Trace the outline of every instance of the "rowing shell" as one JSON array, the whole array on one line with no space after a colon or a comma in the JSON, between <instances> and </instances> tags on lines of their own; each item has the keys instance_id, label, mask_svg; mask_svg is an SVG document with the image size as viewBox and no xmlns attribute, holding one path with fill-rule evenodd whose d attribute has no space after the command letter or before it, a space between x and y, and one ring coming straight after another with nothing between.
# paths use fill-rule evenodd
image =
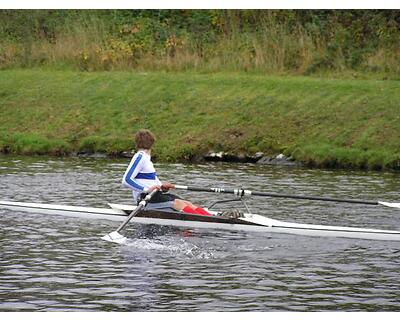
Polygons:
<instances>
[{"instance_id":1,"label":"rowing shell","mask_svg":"<svg viewBox=\"0 0 400 320\"><path fill-rule=\"evenodd\" d=\"M196 228L208 228L221 229L235 231L249 231L271 233L280 233L311 236L354 238L363 239L400 241L400 231L331 226L304 224L284 222L259 215L245 213L243 218L229 218L217 216L215 211L213 216L203 216L172 211L143 210L131 219L135 223L147 224L168 225L172 226ZM35 213L67 216L110 220L115 221L124 221L129 213L136 208L135 206L115 204L109 204L110 208L99 208L31 203L0 201L0 208Z\"/></svg>"}]
</instances>

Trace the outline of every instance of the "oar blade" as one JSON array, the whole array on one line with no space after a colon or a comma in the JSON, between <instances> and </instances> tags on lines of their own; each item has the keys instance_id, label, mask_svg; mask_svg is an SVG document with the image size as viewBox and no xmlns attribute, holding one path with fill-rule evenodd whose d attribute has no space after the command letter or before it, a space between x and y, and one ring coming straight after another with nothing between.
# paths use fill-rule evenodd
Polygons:
<instances>
[{"instance_id":1,"label":"oar blade","mask_svg":"<svg viewBox=\"0 0 400 320\"><path fill-rule=\"evenodd\" d=\"M395 208L399 208L400 210L400 203L396 203L386 202L378 201L378 203L385 206Z\"/></svg>"},{"instance_id":2,"label":"oar blade","mask_svg":"<svg viewBox=\"0 0 400 320\"><path fill-rule=\"evenodd\" d=\"M122 235L119 233L129 222L134 216L144 208L154 195L158 192L158 188L155 188L148 194L146 196L138 205L135 210L132 211L128 217L115 231L108 234L102 237L103 240L119 244L123 244L127 242L127 238Z\"/></svg>"},{"instance_id":3,"label":"oar blade","mask_svg":"<svg viewBox=\"0 0 400 320\"><path fill-rule=\"evenodd\" d=\"M102 237L103 240L119 244L124 244L126 243L128 239L119 233L120 232L114 231Z\"/></svg>"}]
</instances>

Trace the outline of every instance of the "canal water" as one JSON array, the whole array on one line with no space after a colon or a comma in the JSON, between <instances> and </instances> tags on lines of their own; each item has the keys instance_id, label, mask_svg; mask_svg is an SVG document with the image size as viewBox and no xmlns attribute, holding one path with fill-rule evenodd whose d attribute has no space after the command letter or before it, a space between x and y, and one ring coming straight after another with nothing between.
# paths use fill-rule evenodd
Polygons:
<instances>
[{"instance_id":1,"label":"canal water","mask_svg":"<svg viewBox=\"0 0 400 320\"><path fill-rule=\"evenodd\" d=\"M223 231L136 225L130 224L124 232L129 238L127 245L117 245L100 240L100 237L112 231L118 226L116 222L25 213L0 209L0 311L400 311L400 243L379 241ZM270 192L395 201L399 202L400 174L395 172L338 171L264 166L248 164L155 164L161 180L206 187L239 187ZM131 198L130 191L121 186L120 180L130 159L101 159L25 157L0 156L0 200L106 207L108 202L130 204ZM363 205L255 197L247 200L252 212L281 220L306 223L393 229L400 229L400 211L396 209ZM206 205L217 199L228 199L229 195L221 195L180 191L179 195L187 198L196 203Z\"/></svg>"}]
</instances>

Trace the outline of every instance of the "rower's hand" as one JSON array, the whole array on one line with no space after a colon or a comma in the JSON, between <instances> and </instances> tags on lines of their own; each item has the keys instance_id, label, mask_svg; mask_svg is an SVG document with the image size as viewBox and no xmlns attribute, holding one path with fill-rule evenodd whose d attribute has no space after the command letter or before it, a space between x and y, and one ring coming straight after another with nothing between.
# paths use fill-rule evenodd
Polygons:
<instances>
[{"instance_id":1,"label":"rower's hand","mask_svg":"<svg viewBox=\"0 0 400 320\"><path fill-rule=\"evenodd\" d=\"M149 187L147 192L150 193L154 190L159 190L163 187L159 185L154 185L150 187Z\"/></svg>"},{"instance_id":2,"label":"rower's hand","mask_svg":"<svg viewBox=\"0 0 400 320\"><path fill-rule=\"evenodd\" d=\"M164 183L161 186L161 190L164 192L168 191L170 189L174 189L175 187L174 185L168 182Z\"/></svg>"}]
</instances>

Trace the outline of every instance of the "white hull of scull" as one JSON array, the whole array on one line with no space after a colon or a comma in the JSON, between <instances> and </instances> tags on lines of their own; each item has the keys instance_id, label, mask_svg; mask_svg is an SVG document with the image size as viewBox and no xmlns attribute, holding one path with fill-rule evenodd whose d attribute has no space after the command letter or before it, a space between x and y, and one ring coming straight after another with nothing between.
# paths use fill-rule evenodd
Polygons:
<instances>
[{"instance_id":1,"label":"white hull of scull","mask_svg":"<svg viewBox=\"0 0 400 320\"><path fill-rule=\"evenodd\" d=\"M293 234L297 235L323 237L338 237L377 240L400 241L400 231L331 226L304 224L285 222L265 217L255 214L245 214L245 217L239 219L255 224L246 224L224 223L208 222L144 217L134 217L130 222L144 224L152 224L172 226L194 228L220 229L234 231L240 231ZM0 201L0 208L8 209L16 211L73 217L108 220L115 221L125 221L128 215L122 210L133 210L135 206L117 205L111 205L112 208L99 208L59 205L54 205L35 203L31 203Z\"/></svg>"}]
</instances>

